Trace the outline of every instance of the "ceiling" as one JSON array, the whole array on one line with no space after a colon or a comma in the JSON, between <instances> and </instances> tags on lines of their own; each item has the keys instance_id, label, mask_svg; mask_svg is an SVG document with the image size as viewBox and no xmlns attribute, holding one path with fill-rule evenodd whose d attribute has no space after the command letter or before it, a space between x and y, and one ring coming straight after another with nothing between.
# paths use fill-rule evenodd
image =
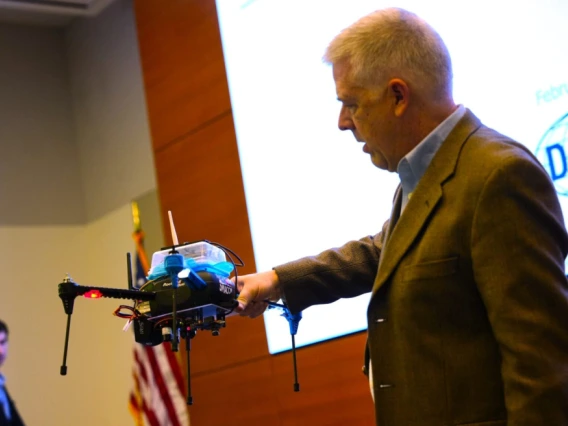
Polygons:
<instances>
[{"instance_id":1,"label":"ceiling","mask_svg":"<svg viewBox=\"0 0 568 426\"><path fill-rule=\"evenodd\" d=\"M114 0L0 0L0 22L40 26L67 26L75 17L86 17L95 16L111 3Z\"/></svg>"}]
</instances>

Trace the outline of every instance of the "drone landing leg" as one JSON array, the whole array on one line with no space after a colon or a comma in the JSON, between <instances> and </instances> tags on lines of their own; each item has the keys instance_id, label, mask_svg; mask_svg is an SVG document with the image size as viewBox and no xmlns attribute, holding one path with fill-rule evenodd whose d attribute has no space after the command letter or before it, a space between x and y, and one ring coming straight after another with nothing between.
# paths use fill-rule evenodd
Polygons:
<instances>
[{"instance_id":1,"label":"drone landing leg","mask_svg":"<svg viewBox=\"0 0 568 426\"><path fill-rule=\"evenodd\" d=\"M187 371L187 390L188 394L187 399L187 405L193 405L193 399L191 390L190 371L190 352L191 344L190 340L195 336L195 331L191 329L187 331L186 338L186 349Z\"/></svg>"},{"instance_id":2,"label":"drone landing leg","mask_svg":"<svg viewBox=\"0 0 568 426\"><path fill-rule=\"evenodd\" d=\"M177 353L178 349L178 334L177 313L177 282L173 289L172 296L173 303L172 312L172 327L173 331L172 342L172 351Z\"/></svg>"},{"instance_id":3,"label":"drone landing leg","mask_svg":"<svg viewBox=\"0 0 568 426\"><path fill-rule=\"evenodd\" d=\"M293 359L294 379L294 391L297 392L301 389L300 388L298 380L297 369L296 354L295 339L295 335L291 335L292 343L292 349Z\"/></svg>"},{"instance_id":4,"label":"drone landing leg","mask_svg":"<svg viewBox=\"0 0 568 426\"><path fill-rule=\"evenodd\" d=\"M58 291L64 307L64 310L67 315L67 322L64 349L63 363L60 369L60 375L66 375L67 371L66 360L67 356L70 328L71 316L73 312L74 302L75 298L78 294L77 290L78 286L74 283L69 275L68 274L58 286Z\"/></svg>"},{"instance_id":5,"label":"drone landing leg","mask_svg":"<svg viewBox=\"0 0 568 426\"><path fill-rule=\"evenodd\" d=\"M68 314L67 317L66 335L65 337L64 350L63 361L62 365L60 369L60 375L66 375L67 371L66 361L67 355L70 330L71 314Z\"/></svg>"},{"instance_id":6,"label":"drone landing leg","mask_svg":"<svg viewBox=\"0 0 568 426\"><path fill-rule=\"evenodd\" d=\"M286 305L284 305L270 301L271 300L265 300L269 308L279 308L283 310L282 316L285 317L289 324L290 331L292 343L293 364L294 372L294 391L297 392L300 390L300 387L297 376L296 348L295 343L295 335L297 334L299 323L302 318L302 313L301 311L295 314L292 314Z\"/></svg>"}]
</instances>

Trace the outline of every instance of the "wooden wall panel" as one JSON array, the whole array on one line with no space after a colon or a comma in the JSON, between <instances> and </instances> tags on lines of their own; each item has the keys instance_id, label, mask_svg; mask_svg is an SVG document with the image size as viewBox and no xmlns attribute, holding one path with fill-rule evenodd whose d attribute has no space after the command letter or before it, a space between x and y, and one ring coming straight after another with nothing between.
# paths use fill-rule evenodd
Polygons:
<instances>
[{"instance_id":1,"label":"wooden wall panel","mask_svg":"<svg viewBox=\"0 0 568 426\"><path fill-rule=\"evenodd\" d=\"M330 341L299 349L297 353L299 393L293 392L293 365L291 353L289 352L270 357L273 367L273 380L281 410L282 426L305 425L374 425L373 405L366 376L362 373L363 351L366 339L365 333L358 333Z\"/></svg>"},{"instance_id":2,"label":"wooden wall panel","mask_svg":"<svg viewBox=\"0 0 568 426\"><path fill-rule=\"evenodd\" d=\"M239 273L254 273L255 266L247 212L214 0L134 0L148 114L153 142L155 165L166 239L171 243L166 212L172 209L179 238L183 241L206 239L224 244L241 256L246 265ZM290 352L272 356L268 352L263 319L230 317L220 336L214 337L202 331L191 341L192 392L195 403L190 409L191 426L260 425L302 426L313 425L373 425L373 409L367 382L361 371L365 333L360 333L297 350L301 392L293 392L293 364Z\"/></svg>"},{"instance_id":3,"label":"wooden wall panel","mask_svg":"<svg viewBox=\"0 0 568 426\"><path fill-rule=\"evenodd\" d=\"M171 210L175 220L178 237L186 241L205 239L221 243L236 252L246 264L241 273L253 272L255 268L245 200L232 116L230 112L221 115L208 126L201 128L169 145L166 149L159 149L155 151L156 172L163 216L164 234L171 243L167 211Z\"/></svg>"},{"instance_id":4,"label":"wooden wall panel","mask_svg":"<svg viewBox=\"0 0 568 426\"><path fill-rule=\"evenodd\" d=\"M222 52L214 0L135 0L135 11L138 24L138 35L152 139L155 148L158 149L192 131L205 125L220 114L230 110L230 102Z\"/></svg>"},{"instance_id":5,"label":"wooden wall panel","mask_svg":"<svg viewBox=\"0 0 568 426\"><path fill-rule=\"evenodd\" d=\"M264 358L230 368L204 375L196 375L192 382L194 402L190 409L191 426L225 426L229 425L264 426L281 426L280 409L272 380L271 366L268 357Z\"/></svg>"}]
</instances>

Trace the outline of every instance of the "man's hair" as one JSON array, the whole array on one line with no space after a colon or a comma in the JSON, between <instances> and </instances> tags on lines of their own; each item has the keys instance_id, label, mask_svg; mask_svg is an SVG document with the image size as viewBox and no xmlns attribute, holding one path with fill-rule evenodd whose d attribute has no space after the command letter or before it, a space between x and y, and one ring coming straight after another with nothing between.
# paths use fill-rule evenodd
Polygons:
<instances>
[{"instance_id":1,"label":"man's hair","mask_svg":"<svg viewBox=\"0 0 568 426\"><path fill-rule=\"evenodd\" d=\"M376 11L360 19L337 35L327 48L323 58L326 63L331 64L346 61L350 64L353 78L362 84L374 86L384 84L392 78L398 77L431 99L443 99L452 97L452 70L451 59L446 46L440 36L430 25L413 13L399 8L388 8Z\"/></svg>"},{"instance_id":2,"label":"man's hair","mask_svg":"<svg viewBox=\"0 0 568 426\"><path fill-rule=\"evenodd\" d=\"M9 333L7 324L1 320L0 321L0 332L5 332L7 336Z\"/></svg>"}]
</instances>

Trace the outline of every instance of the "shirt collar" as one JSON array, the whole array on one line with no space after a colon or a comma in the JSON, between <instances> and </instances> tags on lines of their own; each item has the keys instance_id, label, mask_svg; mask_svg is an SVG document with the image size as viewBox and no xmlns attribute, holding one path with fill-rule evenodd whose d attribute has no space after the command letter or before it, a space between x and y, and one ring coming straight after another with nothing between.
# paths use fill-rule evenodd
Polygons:
<instances>
[{"instance_id":1,"label":"shirt collar","mask_svg":"<svg viewBox=\"0 0 568 426\"><path fill-rule=\"evenodd\" d=\"M446 138L466 112L464 105L459 105L453 113L451 114L431 132L416 146L404 157L399 162L397 169L400 178L403 191L403 208L423 175L430 164L434 156Z\"/></svg>"}]
</instances>

